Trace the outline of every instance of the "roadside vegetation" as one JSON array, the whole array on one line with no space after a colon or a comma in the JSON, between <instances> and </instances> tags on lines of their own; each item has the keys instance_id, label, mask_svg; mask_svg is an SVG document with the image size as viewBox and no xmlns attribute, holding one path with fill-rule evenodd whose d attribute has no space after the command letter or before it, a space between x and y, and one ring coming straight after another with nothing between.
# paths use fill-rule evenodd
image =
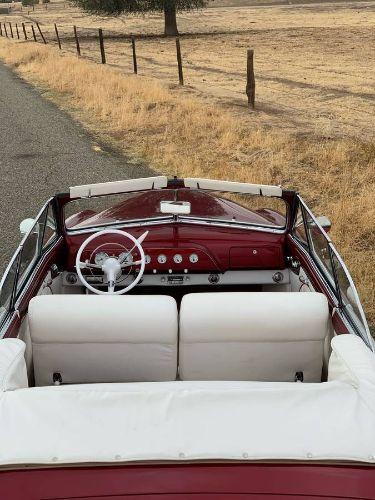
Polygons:
<instances>
[{"instance_id":1,"label":"roadside vegetation","mask_svg":"<svg viewBox=\"0 0 375 500\"><path fill-rule=\"evenodd\" d=\"M46 95L71 113L89 129L106 141L139 159L144 159L156 170L166 174L184 176L198 176L252 182L279 184L299 190L318 215L327 215L333 221L332 236L355 278L370 322L375 324L375 233L374 229L375 211L374 195L375 189L375 144L350 138L336 138L313 135L299 136L256 125L220 107L186 95L179 88L163 86L155 80L138 76L123 76L120 71L69 55L57 56L55 48L28 43L15 43L0 38L0 58L16 69L23 78L47 91Z\"/></svg>"}]
</instances>

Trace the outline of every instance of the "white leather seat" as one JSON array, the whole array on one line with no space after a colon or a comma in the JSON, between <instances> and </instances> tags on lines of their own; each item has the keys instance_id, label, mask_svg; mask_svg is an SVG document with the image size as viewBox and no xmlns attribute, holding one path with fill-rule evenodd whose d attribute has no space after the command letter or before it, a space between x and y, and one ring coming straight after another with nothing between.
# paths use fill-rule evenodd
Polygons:
<instances>
[{"instance_id":1,"label":"white leather seat","mask_svg":"<svg viewBox=\"0 0 375 500\"><path fill-rule=\"evenodd\" d=\"M297 372L303 372L303 381L308 382L320 382L322 373L324 340L330 333L330 320L327 300L324 295L317 293L290 293L286 292L274 293L229 293L201 293L185 295L182 300L180 316L179 374L182 380L213 380L294 381Z\"/></svg>"},{"instance_id":2,"label":"white leather seat","mask_svg":"<svg viewBox=\"0 0 375 500\"><path fill-rule=\"evenodd\" d=\"M157 381L175 381L177 369L177 360L178 314L175 300L167 296L135 296L52 295L34 297L30 302L28 316L33 355L35 382L37 386L53 385L53 373L59 373L63 383L87 383Z\"/></svg>"}]
</instances>

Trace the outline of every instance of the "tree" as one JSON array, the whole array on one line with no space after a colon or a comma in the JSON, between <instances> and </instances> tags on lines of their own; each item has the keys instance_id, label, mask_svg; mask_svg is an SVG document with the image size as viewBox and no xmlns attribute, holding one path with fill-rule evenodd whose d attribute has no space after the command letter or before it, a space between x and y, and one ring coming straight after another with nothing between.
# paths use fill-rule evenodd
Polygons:
<instances>
[{"instance_id":1,"label":"tree","mask_svg":"<svg viewBox=\"0 0 375 500\"><path fill-rule=\"evenodd\" d=\"M39 0L22 0L22 5L25 6L31 6L35 5L39 3Z\"/></svg>"},{"instance_id":2,"label":"tree","mask_svg":"<svg viewBox=\"0 0 375 500\"><path fill-rule=\"evenodd\" d=\"M118 16L123 13L133 14L151 12L163 12L165 22L164 35L174 36L178 34L176 15L176 11L184 11L202 8L206 5L207 0L72 0L74 4L92 14L99 15L107 15Z\"/></svg>"}]
</instances>

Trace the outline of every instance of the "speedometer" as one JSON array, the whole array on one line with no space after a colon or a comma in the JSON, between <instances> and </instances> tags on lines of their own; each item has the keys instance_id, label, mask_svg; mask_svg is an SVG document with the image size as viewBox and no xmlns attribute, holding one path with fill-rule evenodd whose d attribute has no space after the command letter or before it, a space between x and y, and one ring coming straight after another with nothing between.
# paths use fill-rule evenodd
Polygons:
<instances>
[{"instance_id":1,"label":"speedometer","mask_svg":"<svg viewBox=\"0 0 375 500\"><path fill-rule=\"evenodd\" d=\"M133 263L133 259L132 255L128 252L124 252L119 255L119 259L120 263L128 265L130 265Z\"/></svg>"},{"instance_id":2,"label":"speedometer","mask_svg":"<svg viewBox=\"0 0 375 500\"><path fill-rule=\"evenodd\" d=\"M102 266L104 263L109 257L107 253L105 252L99 252L95 255L95 259L94 260L96 265Z\"/></svg>"}]
</instances>

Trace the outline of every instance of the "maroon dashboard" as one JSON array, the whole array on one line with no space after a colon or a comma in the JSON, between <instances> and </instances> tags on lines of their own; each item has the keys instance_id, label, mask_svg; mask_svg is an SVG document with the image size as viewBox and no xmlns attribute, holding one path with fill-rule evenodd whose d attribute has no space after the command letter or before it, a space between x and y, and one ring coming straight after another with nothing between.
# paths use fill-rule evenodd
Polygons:
<instances>
[{"instance_id":1,"label":"maroon dashboard","mask_svg":"<svg viewBox=\"0 0 375 500\"><path fill-rule=\"evenodd\" d=\"M148 234L142 245L146 255L146 262L145 273L165 273L224 272L231 270L248 269L285 269L285 234L281 233L260 231L230 227L223 227L184 223L167 223L128 228L124 225L123 229L137 238L147 230ZM97 251L105 250L108 254L117 256L125 250L129 250L129 242L116 235L106 235L89 244L83 254L82 260L91 260ZM68 253L66 268L69 272L74 270L76 254L80 246L91 233L71 234L67 234Z\"/></svg>"}]
</instances>

